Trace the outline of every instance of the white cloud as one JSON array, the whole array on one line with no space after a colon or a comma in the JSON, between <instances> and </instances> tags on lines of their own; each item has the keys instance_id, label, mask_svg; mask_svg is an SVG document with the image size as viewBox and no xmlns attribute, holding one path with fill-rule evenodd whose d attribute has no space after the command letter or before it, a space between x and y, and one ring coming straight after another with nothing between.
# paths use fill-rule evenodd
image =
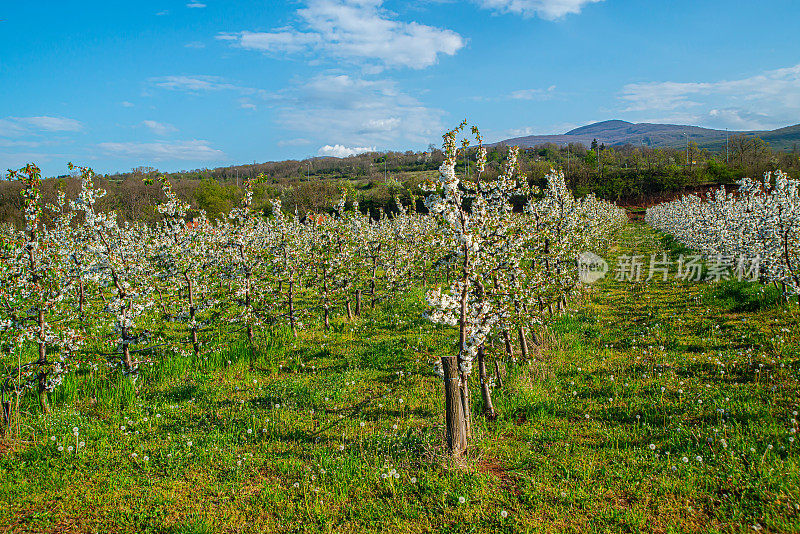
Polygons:
<instances>
[{"instance_id":1,"label":"white cloud","mask_svg":"<svg viewBox=\"0 0 800 534\"><path fill-rule=\"evenodd\" d=\"M376 147L347 147L340 144L336 144L334 145L323 145L318 151L319 156L331 156L341 158L369 152L374 152Z\"/></svg>"},{"instance_id":2,"label":"white cloud","mask_svg":"<svg viewBox=\"0 0 800 534\"><path fill-rule=\"evenodd\" d=\"M398 117L388 117L390 118L369 119L363 126L361 130L363 132L389 132L397 129L401 124L401 119Z\"/></svg>"},{"instance_id":3,"label":"white cloud","mask_svg":"<svg viewBox=\"0 0 800 534\"><path fill-rule=\"evenodd\" d=\"M535 129L529 126L519 128L513 128L508 130L500 137L509 138L513 138L534 135L537 133Z\"/></svg>"},{"instance_id":4,"label":"white cloud","mask_svg":"<svg viewBox=\"0 0 800 534\"><path fill-rule=\"evenodd\" d=\"M206 4L195 2L193 2L186 4L187 9L188 8L201 9L207 7Z\"/></svg>"},{"instance_id":5,"label":"white cloud","mask_svg":"<svg viewBox=\"0 0 800 534\"><path fill-rule=\"evenodd\" d=\"M169 14L169 10L163 10L156 13L156 16L165 16Z\"/></svg>"},{"instance_id":6,"label":"white cloud","mask_svg":"<svg viewBox=\"0 0 800 534\"><path fill-rule=\"evenodd\" d=\"M500 95L486 96L482 95L469 97L469 100L480 102L498 102L512 100L543 101L552 99L558 94L555 92L556 86L552 85L545 89L535 88L515 90L510 93Z\"/></svg>"},{"instance_id":7,"label":"white cloud","mask_svg":"<svg viewBox=\"0 0 800 534\"><path fill-rule=\"evenodd\" d=\"M16 150L12 153L0 151L0 160L2 160L5 168L18 169L33 161L37 162L41 166L42 163L51 162L55 160L59 160L59 168L62 168L63 162L73 157L75 154L65 154L49 152L38 152L30 151L20 152ZM45 171L45 175L50 174Z\"/></svg>"},{"instance_id":8,"label":"white cloud","mask_svg":"<svg viewBox=\"0 0 800 534\"><path fill-rule=\"evenodd\" d=\"M196 49L203 49L207 46L205 44L199 41L191 41L193 42L189 42L184 45L185 48Z\"/></svg>"},{"instance_id":9,"label":"white cloud","mask_svg":"<svg viewBox=\"0 0 800 534\"><path fill-rule=\"evenodd\" d=\"M767 71L756 75L736 80L726 80L710 82L646 82L629 84L623 87L621 98L626 104L624 112L659 114L664 118L664 112L669 112L666 118L680 118L693 119L696 123L727 127L750 129L772 128L785 125L789 117L796 117L800 111L800 64L791 67Z\"/></svg>"},{"instance_id":10,"label":"white cloud","mask_svg":"<svg viewBox=\"0 0 800 534\"><path fill-rule=\"evenodd\" d=\"M342 145L363 147L401 143L427 143L439 137L443 128L441 121L442 111L427 108L416 99L398 90L396 84L389 80L366 80L345 75L324 74L302 83L298 83L284 92L278 104L278 119L284 127L318 139L335 139Z\"/></svg>"},{"instance_id":11,"label":"white cloud","mask_svg":"<svg viewBox=\"0 0 800 534\"><path fill-rule=\"evenodd\" d=\"M543 19L550 20L555 20L570 14L577 14L581 12L582 8L586 5L603 1L604 0L479 0L480 5L485 8L499 11L503 13L509 13L521 15L525 17L530 17L537 16Z\"/></svg>"},{"instance_id":12,"label":"white cloud","mask_svg":"<svg viewBox=\"0 0 800 534\"><path fill-rule=\"evenodd\" d=\"M148 128L155 134L159 136L164 136L179 131L175 127L169 124L164 123L160 123L156 121L150 120L143 120L142 125Z\"/></svg>"},{"instance_id":13,"label":"white cloud","mask_svg":"<svg viewBox=\"0 0 800 534\"><path fill-rule=\"evenodd\" d=\"M38 116L32 117L13 118L11 119L30 126L39 130L54 132L75 132L83 130L83 123L74 119L46 116Z\"/></svg>"},{"instance_id":14,"label":"white cloud","mask_svg":"<svg viewBox=\"0 0 800 534\"><path fill-rule=\"evenodd\" d=\"M123 107L130 108L135 106L134 104L128 101L124 101L120 103Z\"/></svg>"},{"instance_id":15,"label":"white cloud","mask_svg":"<svg viewBox=\"0 0 800 534\"><path fill-rule=\"evenodd\" d=\"M642 111L655 109L670 110L680 107L695 106L700 104L689 100L689 95L703 93L711 89L712 84L700 83L656 82L627 84L623 89L622 99L628 102L628 107L622 111Z\"/></svg>"},{"instance_id":16,"label":"white cloud","mask_svg":"<svg viewBox=\"0 0 800 534\"><path fill-rule=\"evenodd\" d=\"M310 144L311 142L310 140L303 138L295 138L293 139L289 139L278 141L277 145L280 147L287 147L302 146Z\"/></svg>"},{"instance_id":17,"label":"white cloud","mask_svg":"<svg viewBox=\"0 0 800 534\"><path fill-rule=\"evenodd\" d=\"M222 151L210 147L208 141L200 140L192 140L190 141L163 142L139 143L135 142L111 142L101 143L97 146L109 155L126 158L150 161L177 160L203 161L220 160L227 158Z\"/></svg>"},{"instance_id":18,"label":"white cloud","mask_svg":"<svg viewBox=\"0 0 800 534\"><path fill-rule=\"evenodd\" d=\"M28 148L36 148L45 145L45 143L37 141L25 141L11 140L0 138L0 147L17 148L15 147Z\"/></svg>"},{"instance_id":19,"label":"white cloud","mask_svg":"<svg viewBox=\"0 0 800 534\"><path fill-rule=\"evenodd\" d=\"M246 98L241 98L238 100L240 108L244 109L255 110L257 109L257 106L250 100Z\"/></svg>"},{"instance_id":20,"label":"white cloud","mask_svg":"<svg viewBox=\"0 0 800 534\"><path fill-rule=\"evenodd\" d=\"M35 117L8 117L4 119L0 119L0 136L7 137L17 137L35 135L45 132L78 132L84 130L84 124L77 120L66 118L46 116L37 116Z\"/></svg>"},{"instance_id":21,"label":"white cloud","mask_svg":"<svg viewBox=\"0 0 800 534\"><path fill-rule=\"evenodd\" d=\"M319 34L307 33L303 33L292 30L272 32L256 32L244 31L234 34L221 34L217 36L218 39L232 41L238 46L248 49L269 52L294 53L300 52L306 49L309 45L318 44L321 40Z\"/></svg>"},{"instance_id":22,"label":"white cloud","mask_svg":"<svg viewBox=\"0 0 800 534\"><path fill-rule=\"evenodd\" d=\"M509 98L515 100L546 100L552 98L556 86L552 85L546 89L526 89L514 91L510 93Z\"/></svg>"},{"instance_id":23,"label":"white cloud","mask_svg":"<svg viewBox=\"0 0 800 534\"><path fill-rule=\"evenodd\" d=\"M465 46L465 40L453 31L412 22L395 21L392 14L382 8L383 0L307 0L307 6L296 11L301 23L301 29L292 27L276 29L270 32L253 32L247 31L219 34L218 39L227 40L242 48L277 54L306 52L313 53L316 59L322 53L338 58L362 62L375 61L384 66L395 67L425 68L436 63L440 55L452 55Z\"/></svg>"},{"instance_id":24,"label":"white cloud","mask_svg":"<svg viewBox=\"0 0 800 534\"><path fill-rule=\"evenodd\" d=\"M11 118L7 119L0 119L0 136L7 137L15 137L26 134L26 129L21 125Z\"/></svg>"},{"instance_id":25,"label":"white cloud","mask_svg":"<svg viewBox=\"0 0 800 534\"><path fill-rule=\"evenodd\" d=\"M208 76L202 75L190 76L179 75L175 76L168 76L153 78L149 80L159 87L172 90L180 90L193 92L226 90L231 89L237 89L237 86L224 82L223 78L215 76Z\"/></svg>"},{"instance_id":26,"label":"white cloud","mask_svg":"<svg viewBox=\"0 0 800 534\"><path fill-rule=\"evenodd\" d=\"M773 118L766 114L757 112L734 108L727 108L723 109L711 109L708 113L708 121L702 122L712 122L721 123L730 128L741 130L755 130L779 126L788 126L784 121L773 123Z\"/></svg>"},{"instance_id":27,"label":"white cloud","mask_svg":"<svg viewBox=\"0 0 800 534\"><path fill-rule=\"evenodd\" d=\"M236 85L228 82L223 78L217 76L199 75L173 75L160 77L150 78L151 83L160 88L171 90L195 93L222 91L234 91L244 95L251 95L266 98L270 96L268 92L260 89Z\"/></svg>"}]
</instances>

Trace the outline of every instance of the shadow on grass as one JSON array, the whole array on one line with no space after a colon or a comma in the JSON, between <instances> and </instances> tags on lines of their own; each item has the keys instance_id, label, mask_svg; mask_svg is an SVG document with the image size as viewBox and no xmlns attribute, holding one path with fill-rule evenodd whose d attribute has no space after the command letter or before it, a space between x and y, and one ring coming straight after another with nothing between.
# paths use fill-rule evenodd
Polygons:
<instances>
[{"instance_id":1,"label":"shadow on grass","mask_svg":"<svg viewBox=\"0 0 800 534\"><path fill-rule=\"evenodd\" d=\"M710 293L707 298L711 303L729 312L757 312L775 307L780 297L780 291L774 287L750 282L735 280L728 280L719 283Z\"/></svg>"},{"instance_id":2,"label":"shadow on grass","mask_svg":"<svg viewBox=\"0 0 800 534\"><path fill-rule=\"evenodd\" d=\"M161 398L166 402L175 403L179 403L187 401L197 396L198 387L193 384L182 384L160 393Z\"/></svg>"}]
</instances>

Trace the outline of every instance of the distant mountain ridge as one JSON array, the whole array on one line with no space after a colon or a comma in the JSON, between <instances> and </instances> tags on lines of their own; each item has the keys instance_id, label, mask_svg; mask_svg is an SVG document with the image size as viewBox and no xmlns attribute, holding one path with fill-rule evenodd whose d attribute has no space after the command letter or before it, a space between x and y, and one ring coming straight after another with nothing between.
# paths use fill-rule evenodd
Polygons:
<instances>
[{"instance_id":1,"label":"distant mountain ridge","mask_svg":"<svg viewBox=\"0 0 800 534\"><path fill-rule=\"evenodd\" d=\"M524 147L532 147L549 143L560 145L571 143L578 143L589 147L594 139L608 146L633 145L642 145L653 148L677 148L685 146L687 135L689 140L697 143L699 147L714 150L724 149L726 136L743 135L759 137L776 150L792 150L800 145L800 124L769 131L727 131L684 125L641 123L636 124L621 120L610 120L579 127L563 134L551 135L533 135L508 139L493 144L517 145Z\"/></svg>"}]
</instances>

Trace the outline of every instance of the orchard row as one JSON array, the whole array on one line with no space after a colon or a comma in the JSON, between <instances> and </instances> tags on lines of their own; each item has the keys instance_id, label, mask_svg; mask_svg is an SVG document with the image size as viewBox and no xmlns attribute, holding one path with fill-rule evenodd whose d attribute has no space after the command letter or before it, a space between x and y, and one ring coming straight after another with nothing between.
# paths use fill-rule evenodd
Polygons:
<instances>
[{"instance_id":1,"label":"orchard row","mask_svg":"<svg viewBox=\"0 0 800 534\"><path fill-rule=\"evenodd\" d=\"M0 233L4 259L0 268L0 330L6 391L37 391L42 410L47 411L47 394L80 365L111 365L135 380L146 349L158 343L185 355L200 355L213 337L240 333L253 342L254 332L279 325L294 333L307 328L330 328L333 314L355 320L365 306L401 297L413 286L426 286L429 320L458 327L458 351L436 365L445 382L449 444L455 455L463 451L470 434L468 381L475 359L483 376L483 345L497 338L511 354L515 338L524 357L527 353L527 328L544 321L580 286L576 259L580 252L603 249L611 232L627 220L622 209L592 196L576 200L565 186L563 174L552 172L544 189L535 188L518 171L515 148L510 150L503 174L492 180L480 179L486 157L477 128L477 180L467 182L456 175L457 135L466 124L444 135L444 160L438 180L427 184L426 215L407 210L398 202L399 213L375 220L359 211L357 203L343 197L333 213L285 214L276 200L269 218L251 209L252 183L248 182L242 203L222 222L194 212L173 193L169 180L160 178L166 201L157 206L162 219L155 225L121 223L115 212L95 209L104 192L93 185L94 172L80 166L81 192L73 199L61 195L55 205L42 206L39 169L32 164L8 176L22 181L26 228L3 227ZM51 211L53 224L47 227L42 222L43 209ZM489 388L482 388L491 413Z\"/></svg>"},{"instance_id":2,"label":"orchard row","mask_svg":"<svg viewBox=\"0 0 800 534\"><path fill-rule=\"evenodd\" d=\"M689 248L720 260L734 261L738 258L749 258L751 264L759 266L756 276L765 282L773 283L782 289L785 295L800 297L800 182L790 179L784 172L765 173L763 180L742 179L735 192L729 192L723 187L709 193L709 198L705 199L693 194L649 208L646 213L646 221L651 225L672 235Z\"/></svg>"}]
</instances>

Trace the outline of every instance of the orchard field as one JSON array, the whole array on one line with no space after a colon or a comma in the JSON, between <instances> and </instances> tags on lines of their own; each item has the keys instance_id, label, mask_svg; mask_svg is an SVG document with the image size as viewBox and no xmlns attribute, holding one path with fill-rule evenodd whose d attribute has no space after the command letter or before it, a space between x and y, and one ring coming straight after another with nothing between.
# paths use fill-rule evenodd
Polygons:
<instances>
[{"instance_id":1,"label":"orchard field","mask_svg":"<svg viewBox=\"0 0 800 534\"><path fill-rule=\"evenodd\" d=\"M471 183L456 174L456 131L445 134L445 162L426 199L427 215L407 211L372 221L344 199L332 214L283 215L278 203L268 219L249 210L248 198L223 222L188 213L163 179L162 221L154 227L120 224L111 213L96 213L92 171L84 168L82 193L55 206L40 206L35 166L11 175L25 183L26 229L3 229L2 311L3 435L0 445L0 532L800 532L800 467L796 439L798 400L798 184L779 173L758 184L746 181L736 197L720 191L710 200L691 196L647 210L647 224L629 222L622 209L591 196L576 200L556 171L540 191L517 172L513 148L501 176ZM614 268L633 257L681 257L704 253L704 266L725 256L732 270L721 280L616 275ZM579 254L590 251L606 259L612 270L592 284L582 277ZM49 229L39 222L44 208L56 214ZM746 280L736 257L752 257Z\"/></svg>"}]
</instances>

